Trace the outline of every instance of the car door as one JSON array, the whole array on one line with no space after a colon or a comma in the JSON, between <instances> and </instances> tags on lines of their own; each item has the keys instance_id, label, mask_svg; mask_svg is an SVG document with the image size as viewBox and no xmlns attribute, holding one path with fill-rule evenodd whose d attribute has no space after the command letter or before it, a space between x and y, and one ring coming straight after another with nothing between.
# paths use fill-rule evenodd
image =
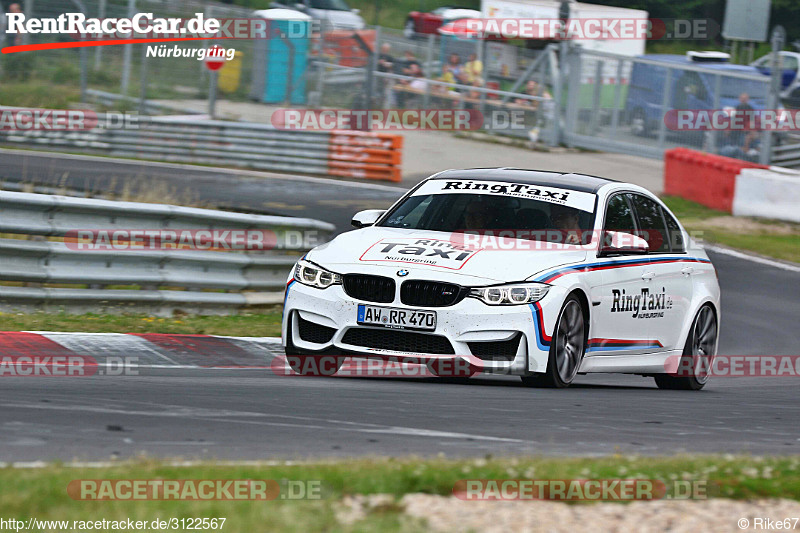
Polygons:
<instances>
[{"instance_id":1,"label":"car door","mask_svg":"<svg viewBox=\"0 0 800 533\"><path fill-rule=\"evenodd\" d=\"M639 318L642 289L648 287L647 277L651 274L648 256L640 254L624 254L604 256L598 248L598 258L594 267L600 271L600 285L592 288L592 328L587 353L591 355L632 355L654 351L657 346L652 339L648 330L649 320L644 320ZM628 193L617 193L607 198L603 226L603 231L615 231L633 234L637 231L635 217Z\"/></svg>"},{"instance_id":2,"label":"car door","mask_svg":"<svg viewBox=\"0 0 800 533\"><path fill-rule=\"evenodd\" d=\"M678 349L683 322L690 310L693 293L693 283L691 278L694 268L687 258L677 223L672 219L668 225L667 217L671 218L655 200L644 195L634 193L630 195L635 212L640 236L645 239L650 247L648 254L649 260L648 271L653 275L652 279L644 280L641 304L638 319L646 324L651 337L663 346L659 350Z\"/></svg>"}]
</instances>

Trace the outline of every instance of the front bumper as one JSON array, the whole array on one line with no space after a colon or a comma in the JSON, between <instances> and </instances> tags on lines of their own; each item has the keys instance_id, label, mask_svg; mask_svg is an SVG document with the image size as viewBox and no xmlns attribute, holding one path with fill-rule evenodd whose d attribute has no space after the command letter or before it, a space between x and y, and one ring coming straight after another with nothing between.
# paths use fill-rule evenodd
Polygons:
<instances>
[{"instance_id":1,"label":"front bumper","mask_svg":"<svg viewBox=\"0 0 800 533\"><path fill-rule=\"evenodd\" d=\"M351 356L373 357L412 362L460 359L468 362L475 371L521 375L530 372L544 372L547 364L550 338L564 295L561 289L554 286L538 304L513 306L491 306L473 298L466 298L452 306L424 308L404 305L396 297L394 302L381 304L356 300L345 293L340 284L321 290L291 281L287 287L282 328L283 346L287 344L287 335L291 335L292 344L298 349L305 351L336 353ZM348 343L355 335L346 335L350 329L370 330L370 334L388 329L358 325L357 310L359 304L414 310L431 310L437 312L437 325L435 330L427 332L408 332L416 335L430 335L444 338L452 348L449 353L425 353L371 346L369 341L360 340L358 344ZM334 330L329 340L314 342L300 339L300 319ZM475 343L500 343L513 340L515 336L520 337L515 354L504 354L501 358L489 355L492 345L484 345L480 351ZM392 336L403 335L407 330L392 330Z\"/></svg>"}]
</instances>

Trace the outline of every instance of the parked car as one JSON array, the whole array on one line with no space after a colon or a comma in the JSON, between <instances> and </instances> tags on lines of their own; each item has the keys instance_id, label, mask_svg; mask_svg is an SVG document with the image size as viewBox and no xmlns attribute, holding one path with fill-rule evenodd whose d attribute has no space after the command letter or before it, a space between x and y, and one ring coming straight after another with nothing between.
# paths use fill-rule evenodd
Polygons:
<instances>
[{"instance_id":1,"label":"parked car","mask_svg":"<svg viewBox=\"0 0 800 533\"><path fill-rule=\"evenodd\" d=\"M780 67L782 71L781 78L781 98L786 105L793 108L800 108L800 52L781 51L779 54L781 63ZM754 61L751 65L759 70L763 74L767 76L771 76L771 66L772 56L769 54Z\"/></svg>"},{"instance_id":2,"label":"parked car","mask_svg":"<svg viewBox=\"0 0 800 533\"><path fill-rule=\"evenodd\" d=\"M723 60L727 54L715 54L705 54L705 58L718 58L714 61L697 60L702 56L654 54L639 56L647 62L635 62L631 73L625 107L625 111L632 133L645 136L658 129L666 111L676 109L704 110L734 108L739 104L739 97L743 92L749 95L751 106L755 109L765 109L768 85L765 81L742 78L722 78L719 88L719 103L714 107L717 74L744 74L762 77L756 67L730 64ZM663 67L670 67L670 100L665 111L663 105L667 68ZM701 71L692 67L702 67Z\"/></svg>"},{"instance_id":3,"label":"parked car","mask_svg":"<svg viewBox=\"0 0 800 533\"><path fill-rule=\"evenodd\" d=\"M469 18L481 18L481 12L476 10L456 7L440 7L430 12L410 12L404 25L404 36L409 39L419 35L433 34L437 34L437 30L445 23L455 20Z\"/></svg>"},{"instance_id":4,"label":"parked car","mask_svg":"<svg viewBox=\"0 0 800 533\"><path fill-rule=\"evenodd\" d=\"M296 3L286 2L273 2L270 7L275 8L293 9L305 13L315 19L321 21L323 31L338 30L359 30L365 28L365 23L358 9L351 9L348 5L345 0L300 0Z\"/></svg>"},{"instance_id":5,"label":"parked car","mask_svg":"<svg viewBox=\"0 0 800 533\"><path fill-rule=\"evenodd\" d=\"M715 269L700 245L688 236L669 209L652 193L636 185L588 175L507 168L440 171L415 187L388 209L357 212L352 222L356 228L312 250L297 263L287 282L282 327L283 344L290 367L299 374L330 375L339 370L346 356L430 365L434 370L468 363L470 372L518 374L528 386L568 387L580 372L620 372L653 376L660 388L699 390L704 386L718 341L720 292Z\"/></svg>"}]
</instances>

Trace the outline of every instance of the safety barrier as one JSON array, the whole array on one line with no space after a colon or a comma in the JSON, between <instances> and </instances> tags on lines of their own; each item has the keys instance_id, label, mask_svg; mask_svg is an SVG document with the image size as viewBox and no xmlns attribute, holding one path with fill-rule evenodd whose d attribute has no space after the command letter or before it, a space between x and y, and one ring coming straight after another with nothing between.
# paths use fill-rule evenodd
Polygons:
<instances>
[{"instance_id":1,"label":"safety barrier","mask_svg":"<svg viewBox=\"0 0 800 533\"><path fill-rule=\"evenodd\" d=\"M754 216L796 222L800 223L800 172L773 167L769 169L742 169L736 179L736 184L732 210L733 214L739 216Z\"/></svg>"},{"instance_id":2,"label":"safety barrier","mask_svg":"<svg viewBox=\"0 0 800 533\"><path fill-rule=\"evenodd\" d=\"M743 168L769 168L763 165L683 148L676 148L665 152L664 181L664 194L679 196L717 210L732 212L737 176Z\"/></svg>"},{"instance_id":3,"label":"safety barrier","mask_svg":"<svg viewBox=\"0 0 800 533\"><path fill-rule=\"evenodd\" d=\"M142 311L165 315L176 309L202 313L229 313L248 306L280 303L284 286L292 266L302 252L328 239L334 230L334 225L310 219L243 214L167 205L112 201L37 194L0 191L0 233L11 233L39 240L0 238L0 281L0 310L63 309L72 312L101 312ZM228 230L246 230L261 236L264 243L257 252L206 250L177 249L177 245L141 246L117 239L105 246L90 246L79 239L78 230L106 230L112 235L116 231L155 230L177 234L182 230L217 230L219 235ZM62 241L46 240L42 237L61 237Z\"/></svg>"},{"instance_id":4,"label":"safety barrier","mask_svg":"<svg viewBox=\"0 0 800 533\"><path fill-rule=\"evenodd\" d=\"M109 122L102 115L98 115L97 128L68 131L47 129L31 130L0 130L0 143L72 151L81 151L116 156L164 161L247 167L255 169L316 175L328 175L394 181L401 181L402 137L395 134L353 131L307 131L281 130L269 125L251 123L164 117L141 117L133 127L121 129L103 127Z\"/></svg>"}]
</instances>

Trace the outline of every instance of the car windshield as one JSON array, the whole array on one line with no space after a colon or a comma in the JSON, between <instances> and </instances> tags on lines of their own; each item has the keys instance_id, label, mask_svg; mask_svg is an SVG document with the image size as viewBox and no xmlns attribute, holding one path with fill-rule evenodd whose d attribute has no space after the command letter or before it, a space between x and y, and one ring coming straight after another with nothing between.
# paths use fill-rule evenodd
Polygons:
<instances>
[{"instance_id":1,"label":"car windshield","mask_svg":"<svg viewBox=\"0 0 800 533\"><path fill-rule=\"evenodd\" d=\"M535 240L553 240L553 233L568 231L580 232L584 244L591 241L590 233L594 223L594 211L590 212L549 201L492 194L460 193L435 193L410 196L387 215L380 226L399 228L451 232L492 232L502 237L505 231L515 231L514 237Z\"/></svg>"},{"instance_id":2,"label":"car windshield","mask_svg":"<svg viewBox=\"0 0 800 533\"><path fill-rule=\"evenodd\" d=\"M765 77L764 83L757 81L738 78L723 78L723 82L721 85L721 98L736 99L743 93L747 93L751 99L763 100L767 93L769 84L768 81L770 79Z\"/></svg>"},{"instance_id":3,"label":"car windshield","mask_svg":"<svg viewBox=\"0 0 800 533\"><path fill-rule=\"evenodd\" d=\"M317 9L323 10L340 11L350 11L350 8L344 0L311 0L310 4L312 8Z\"/></svg>"}]
</instances>

